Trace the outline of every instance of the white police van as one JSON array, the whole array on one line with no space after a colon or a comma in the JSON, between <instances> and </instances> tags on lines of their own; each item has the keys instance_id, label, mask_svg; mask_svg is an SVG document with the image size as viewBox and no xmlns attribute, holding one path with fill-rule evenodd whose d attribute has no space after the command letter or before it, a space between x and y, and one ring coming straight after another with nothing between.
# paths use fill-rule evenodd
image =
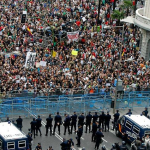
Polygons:
<instances>
[{"instance_id":1,"label":"white police van","mask_svg":"<svg viewBox=\"0 0 150 150\"><path fill-rule=\"evenodd\" d=\"M16 126L11 123L7 122L4 122L0 123L0 150L28 150L29 147L28 143L28 139L26 135L19 130Z\"/></svg>"},{"instance_id":2,"label":"white police van","mask_svg":"<svg viewBox=\"0 0 150 150\"><path fill-rule=\"evenodd\" d=\"M116 134L117 136L122 135L125 133L128 135L128 139L131 143L132 142L139 137L141 139L147 135L147 134L150 135L150 120L146 117L142 115L125 115L121 117L120 117L117 123L116 128Z\"/></svg>"}]
</instances>

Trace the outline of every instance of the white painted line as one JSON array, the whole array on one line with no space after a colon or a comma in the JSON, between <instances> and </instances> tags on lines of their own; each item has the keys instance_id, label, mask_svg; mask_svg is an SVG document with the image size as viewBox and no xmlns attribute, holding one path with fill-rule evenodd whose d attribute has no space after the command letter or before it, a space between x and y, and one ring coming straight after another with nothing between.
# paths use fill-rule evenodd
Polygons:
<instances>
[{"instance_id":1,"label":"white painted line","mask_svg":"<svg viewBox=\"0 0 150 150\"><path fill-rule=\"evenodd\" d=\"M82 140L85 140L83 139L85 138L81 137Z\"/></svg>"},{"instance_id":2,"label":"white painted line","mask_svg":"<svg viewBox=\"0 0 150 150\"><path fill-rule=\"evenodd\" d=\"M103 138L102 137L103 141L105 141L107 144L107 141Z\"/></svg>"}]
</instances>

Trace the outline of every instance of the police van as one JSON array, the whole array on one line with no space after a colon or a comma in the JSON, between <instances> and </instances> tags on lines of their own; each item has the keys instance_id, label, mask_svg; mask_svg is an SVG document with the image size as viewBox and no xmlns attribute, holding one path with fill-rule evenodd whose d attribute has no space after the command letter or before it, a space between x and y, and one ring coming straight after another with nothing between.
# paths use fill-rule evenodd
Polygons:
<instances>
[{"instance_id":1,"label":"police van","mask_svg":"<svg viewBox=\"0 0 150 150\"><path fill-rule=\"evenodd\" d=\"M117 123L116 128L116 130L115 131L117 136L122 135L125 133L129 136L128 137L129 142L133 142L138 137L141 139L147 135L147 134L150 135L150 120L146 117L142 115L125 115L121 117L120 118Z\"/></svg>"},{"instance_id":2,"label":"police van","mask_svg":"<svg viewBox=\"0 0 150 150\"><path fill-rule=\"evenodd\" d=\"M0 150L28 150L29 146L28 144L28 140L27 136L23 133L14 125L10 122L3 122L1 123L0 124Z\"/></svg>"}]
</instances>

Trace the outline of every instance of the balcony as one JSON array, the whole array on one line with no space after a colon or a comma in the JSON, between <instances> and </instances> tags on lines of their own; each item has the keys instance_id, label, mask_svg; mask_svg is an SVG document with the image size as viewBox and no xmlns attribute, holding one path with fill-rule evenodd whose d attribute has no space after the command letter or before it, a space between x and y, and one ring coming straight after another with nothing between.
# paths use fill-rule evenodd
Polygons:
<instances>
[{"instance_id":1,"label":"balcony","mask_svg":"<svg viewBox=\"0 0 150 150\"><path fill-rule=\"evenodd\" d=\"M144 12L144 8L141 8L136 11L136 15L134 21L135 25L136 25L142 28L143 29L150 31L150 18L148 18L144 16L143 17Z\"/></svg>"}]
</instances>

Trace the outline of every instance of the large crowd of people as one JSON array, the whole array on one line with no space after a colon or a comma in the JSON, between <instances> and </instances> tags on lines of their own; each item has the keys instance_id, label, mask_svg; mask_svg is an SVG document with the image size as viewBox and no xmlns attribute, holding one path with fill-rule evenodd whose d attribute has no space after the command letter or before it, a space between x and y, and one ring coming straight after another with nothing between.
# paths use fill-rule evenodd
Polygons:
<instances>
[{"instance_id":1,"label":"large crowd of people","mask_svg":"<svg viewBox=\"0 0 150 150\"><path fill-rule=\"evenodd\" d=\"M118 75L123 82L123 91L137 90L137 91L149 89L149 84L150 62L140 57L140 31L138 27L130 28L129 24L124 24L124 35L122 28L115 28L117 22L111 18L113 7L113 2L106 0L101 3L100 8L100 17L98 23L98 2L93 0L92 1L86 0L61 1L37 0L28 1L16 0L9 1L1 0L0 5L1 20L0 29L0 91L4 96L7 93L14 91L20 92L24 91L46 94L57 90L70 89L67 91L71 91L74 89L80 89L89 91L96 88L102 89L106 92L109 92L110 88L116 86L116 82ZM32 68L26 68L25 64L27 52L36 52L36 56L35 63ZM66 33L69 32L73 32L74 31L79 31L79 37L77 41L68 41ZM22 13L25 9L27 11L27 15L25 23L21 23L22 17ZM42 61L46 61L46 66L36 66L36 63ZM79 51L76 56L72 55L72 50ZM116 8L119 7L120 0L116 2ZM121 55L121 59L120 70L119 67L119 63L120 55ZM122 52L120 52L121 46L122 48ZM53 52L55 52L55 56L53 56ZM47 31L46 29L50 27Z\"/></svg>"}]
</instances>

